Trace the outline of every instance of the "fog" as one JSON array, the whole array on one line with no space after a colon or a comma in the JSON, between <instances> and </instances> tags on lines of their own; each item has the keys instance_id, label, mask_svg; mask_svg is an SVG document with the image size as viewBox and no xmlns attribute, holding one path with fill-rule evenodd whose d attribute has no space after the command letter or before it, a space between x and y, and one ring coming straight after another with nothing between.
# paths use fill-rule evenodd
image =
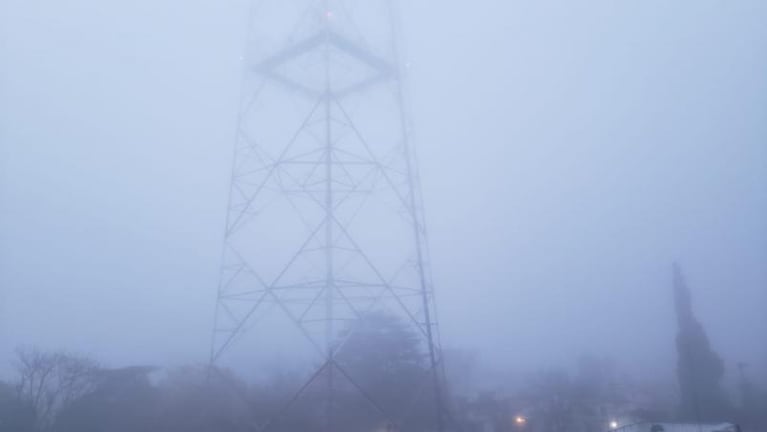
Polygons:
<instances>
[{"instance_id":1,"label":"fog","mask_svg":"<svg viewBox=\"0 0 767 432\"><path fill-rule=\"evenodd\" d=\"M403 63L407 64L406 93L417 153L443 346L476 351L487 374L521 374L552 367L571 368L583 354L610 357L630 375L673 381L676 362L671 263L680 263L691 291L695 313L725 364L727 380L735 378L737 362L748 363L750 375L767 377L767 37L767 3L760 0L718 1L434 1L401 1ZM10 374L14 347L22 345L82 352L115 366L138 364L167 366L207 362L216 296L247 30L247 2L200 0L108 2L92 0L0 0L0 372Z\"/></svg>"}]
</instances>

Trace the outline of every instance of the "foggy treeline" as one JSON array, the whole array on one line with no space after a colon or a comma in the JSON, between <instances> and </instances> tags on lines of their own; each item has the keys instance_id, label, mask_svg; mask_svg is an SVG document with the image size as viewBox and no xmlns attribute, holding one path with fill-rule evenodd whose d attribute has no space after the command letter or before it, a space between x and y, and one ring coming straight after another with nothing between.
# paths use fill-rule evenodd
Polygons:
<instances>
[{"instance_id":1,"label":"foggy treeline","mask_svg":"<svg viewBox=\"0 0 767 432\"><path fill-rule=\"evenodd\" d=\"M692 311L692 295L678 266L674 266L673 287L678 327L668 329L668 337L676 339L676 382L664 382L660 379L640 379L621 373L619 365L607 356L581 355L573 372L563 368L540 370L524 374L522 379L509 379L510 370L495 374L482 371L474 352L456 347L444 350L445 380L442 384L447 412L447 430L474 432L574 432L605 431L644 422L710 423L735 422L747 430L762 431L767 425L767 389L750 379L743 364L735 380L724 380L724 360L709 343L705 330ZM296 394L305 378L299 370L279 369L265 371L261 380L247 380L228 369L205 365L191 365L164 370L146 365L111 368L93 358L68 352L20 346L14 358L15 377L0 383L0 430L9 432L190 431L232 432L265 429L279 431L318 430L326 426L327 395L321 385ZM421 387L429 382L428 361L416 335L396 317L382 313L370 313L337 355L337 362L350 374L355 376L357 389L341 385L333 391L334 431L410 431L429 430L436 406L427 398L405 398L414 382ZM391 415L388 419L376 414L371 399Z\"/></svg>"}]
</instances>

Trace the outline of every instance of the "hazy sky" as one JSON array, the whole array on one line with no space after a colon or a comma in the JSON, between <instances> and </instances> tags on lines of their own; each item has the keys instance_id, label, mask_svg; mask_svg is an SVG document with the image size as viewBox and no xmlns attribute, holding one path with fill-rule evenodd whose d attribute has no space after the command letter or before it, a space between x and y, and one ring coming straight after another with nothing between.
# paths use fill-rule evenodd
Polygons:
<instances>
[{"instance_id":1,"label":"hazy sky","mask_svg":"<svg viewBox=\"0 0 767 432\"><path fill-rule=\"evenodd\" d=\"M767 1L751 0L426 1L402 1L408 92L418 151L444 345L476 348L490 365L522 369L569 363L583 353L609 354L630 369L671 373L674 366L671 261L680 261L693 291L694 308L731 372L738 361L750 362L755 370L767 371L767 70ZM17 343L66 348L92 353L113 364L136 362L158 364L204 361L209 349L246 27L246 0L136 0L124 3L89 0L0 0L0 354L6 356Z\"/></svg>"}]
</instances>

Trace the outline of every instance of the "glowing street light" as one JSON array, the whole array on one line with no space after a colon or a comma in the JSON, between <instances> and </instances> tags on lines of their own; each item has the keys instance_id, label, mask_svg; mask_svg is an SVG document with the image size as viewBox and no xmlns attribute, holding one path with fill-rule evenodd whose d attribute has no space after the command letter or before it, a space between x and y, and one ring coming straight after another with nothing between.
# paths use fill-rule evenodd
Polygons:
<instances>
[{"instance_id":1,"label":"glowing street light","mask_svg":"<svg viewBox=\"0 0 767 432\"><path fill-rule=\"evenodd\" d=\"M619 425L617 421L613 420L612 422L611 420L609 424L610 428L611 429L617 429Z\"/></svg>"},{"instance_id":2,"label":"glowing street light","mask_svg":"<svg viewBox=\"0 0 767 432\"><path fill-rule=\"evenodd\" d=\"M514 420L516 425L521 426L525 425L527 421L527 420L525 417L521 416L516 416Z\"/></svg>"}]
</instances>

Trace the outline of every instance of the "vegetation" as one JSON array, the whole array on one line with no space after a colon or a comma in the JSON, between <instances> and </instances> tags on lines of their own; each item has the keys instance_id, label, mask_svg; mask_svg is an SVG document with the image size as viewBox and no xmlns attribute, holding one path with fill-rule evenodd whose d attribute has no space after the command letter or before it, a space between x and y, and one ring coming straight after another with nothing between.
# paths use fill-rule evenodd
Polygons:
<instances>
[{"instance_id":1,"label":"vegetation","mask_svg":"<svg viewBox=\"0 0 767 432\"><path fill-rule=\"evenodd\" d=\"M14 382L0 384L0 431L26 432L124 432L133 431L194 432L198 431L239 432L269 425L272 431L318 430L326 424L329 409L335 422L334 431L372 430L387 424L397 424L400 430L414 430L431 420L433 406L427 404L422 388L430 376L418 337L408 326L389 315L377 313L366 316L342 331L333 365L323 365L310 386L299 392L299 379L278 379L257 385L244 382L231 371L192 365L163 372L151 367L137 366L114 369L105 367L90 358L59 352L47 352L35 349L22 349L17 352L17 376ZM326 401L325 384L329 374L333 374L336 398L329 407Z\"/></svg>"},{"instance_id":2,"label":"vegetation","mask_svg":"<svg viewBox=\"0 0 767 432\"><path fill-rule=\"evenodd\" d=\"M432 375L419 335L405 323L389 315L374 312L342 330L331 363L318 366L318 372L305 388L301 377L283 374L257 384L244 381L231 371L203 366L187 366L166 371L144 366L108 368L87 357L61 352L49 352L28 348L17 350L15 380L0 383L0 432L236 432L268 429L275 432L309 431L331 429L338 432L395 430L403 432L432 430L436 406L430 392ZM712 355L711 369L695 369L696 374L709 373L693 382L694 387L685 387L687 372L679 372L682 393L680 409L656 387L619 376L609 359L587 356L580 359L575 375L561 370L542 371L525 379L521 386L502 392L482 392L476 397L465 392L452 395L448 422L453 430L469 432L599 432L609 429L609 420L617 416L622 421L733 421L744 424L746 432L767 424L767 394L751 381L741 367L739 404L729 401L719 385L721 363L706 342L702 327L694 331L681 327L678 342L680 371L689 366L688 348ZM721 409L720 417L700 419L684 409L686 399L705 390L715 392L719 405L706 405L707 410ZM472 357L458 353L460 369L448 375L464 389L468 388L463 375L473 376ZM677 306L681 308L680 326L690 325L689 293L683 291L677 276ZM332 378L334 398L328 398L327 387ZM706 396L699 407L716 399Z\"/></svg>"}]
</instances>

